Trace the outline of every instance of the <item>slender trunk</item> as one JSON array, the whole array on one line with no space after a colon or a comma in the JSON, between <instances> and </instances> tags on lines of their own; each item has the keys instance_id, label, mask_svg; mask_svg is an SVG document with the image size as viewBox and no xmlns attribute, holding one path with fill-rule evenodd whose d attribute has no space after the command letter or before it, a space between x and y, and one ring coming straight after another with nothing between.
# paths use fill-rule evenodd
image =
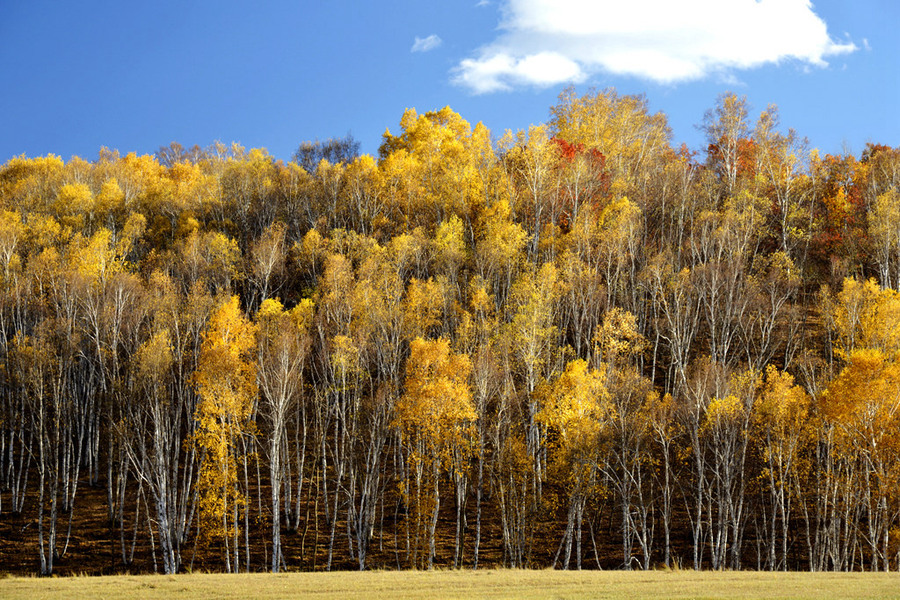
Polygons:
<instances>
[{"instance_id":1,"label":"slender trunk","mask_svg":"<svg viewBox=\"0 0 900 600\"><path fill-rule=\"evenodd\" d=\"M473 556L473 564L472 569L477 571L479 560L479 556L481 536L482 499L483 491L484 452L483 447L479 454L478 465L478 480L476 492L476 527Z\"/></svg>"},{"instance_id":2,"label":"slender trunk","mask_svg":"<svg viewBox=\"0 0 900 600\"><path fill-rule=\"evenodd\" d=\"M280 492L282 480L281 457L281 436L278 432L278 419L273 429L271 443L270 468L270 475L272 502L272 549L271 572L278 573L281 562L281 543L280 534L281 530L280 501Z\"/></svg>"},{"instance_id":3,"label":"slender trunk","mask_svg":"<svg viewBox=\"0 0 900 600\"><path fill-rule=\"evenodd\" d=\"M439 479L440 475L439 465L436 460L433 468L434 484L434 507L429 530L429 546L427 566L430 571L433 567L433 560L435 556L435 538L436 528L439 516L440 504Z\"/></svg>"}]
</instances>

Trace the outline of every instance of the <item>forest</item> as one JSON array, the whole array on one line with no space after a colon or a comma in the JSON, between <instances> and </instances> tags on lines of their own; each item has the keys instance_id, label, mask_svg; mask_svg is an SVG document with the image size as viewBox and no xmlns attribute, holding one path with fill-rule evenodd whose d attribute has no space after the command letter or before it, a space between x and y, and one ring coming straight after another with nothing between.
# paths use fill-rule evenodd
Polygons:
<instances>
[{"instance_id":1,"label":"forest","mask_svg":"<svg viewBox=\"0 0 900 600\"><path fill-rule=\"evenodd\" d=\"M5 568L44 574L96 568L88 558L73 565L67 554L87 536L88 513L98 521L116 572L248 571L510 567L837 570L900 570L900 149L871 143L859 154L821 155L797 132L782 127L775 105L752 115L746 99L730 93L719 96L700 124L709 145L703 154L673 145L665 114L649 112L647 99L606 90L580 94L563 91L546 124L500 135L451 111L404 112L395 134L386 129L377 157L360 154L352 137L302 144L290 163L238 144L188 148L172 143L150 157L102 149L95 160L16 157L0 167L0 514Z\"/></svg>"}]
</instances>

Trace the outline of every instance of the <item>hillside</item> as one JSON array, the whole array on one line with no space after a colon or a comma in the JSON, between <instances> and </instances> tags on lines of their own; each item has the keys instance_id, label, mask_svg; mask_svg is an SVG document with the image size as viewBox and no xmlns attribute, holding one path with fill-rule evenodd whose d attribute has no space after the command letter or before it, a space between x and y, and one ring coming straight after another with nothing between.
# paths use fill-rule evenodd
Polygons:
<instances>
[{"instance_id":1,"label":"hillside","mask_svg":"<svg viewBox=\"0 0 900 600\"><path fill-rule=\"evenodd\" d=\"M378 157L358 156L352 138L302 145L294 163L275 161L263 149L166 147L153 157L102 150L96 160L19 157L0 168L0 565L19 574L460 567L646 568L659 565L722 569L882 570L900 568L900 403L900 150L869 144L861 155L821 156L792 131L782 132L771 106L752 123L743 98L723 95L702 125L710 143L703 157L672 146L665 114L649 114L644 98L606 92L561 95L549 124L498 137L449 110L404 113L397 136L387 131Z\"/></svg>"}]
</instances>

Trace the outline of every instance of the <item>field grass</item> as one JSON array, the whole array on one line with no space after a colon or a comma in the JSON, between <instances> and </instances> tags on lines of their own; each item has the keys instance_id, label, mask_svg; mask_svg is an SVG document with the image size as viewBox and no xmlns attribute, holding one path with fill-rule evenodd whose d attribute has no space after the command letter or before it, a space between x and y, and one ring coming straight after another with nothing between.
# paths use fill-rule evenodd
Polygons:
<instances>
[{"instance_id":1,"label":"field grass","mask_svg":"<svg viewBox=\"0 0 900 600\"><path fill-rule=\"evenodd\" d=\"M900 574L869 574L718 572L669 571L627 572L614 571L588 572L486 570L477 572L461 571L405 572L347 572L229 575L221 574L197 574L170 576L128 576L41 578L11 577L0 579L0 599L16 600L105 598L138 598L176 600L194 598L254 599L299 598L331 599L364 598L399 600L426 598L464 599L475 598L557 599L712 598L742 599L757 598L806 598L818 600L852 598L880 599L900 598Z\"/></svg>"}]
</instances>

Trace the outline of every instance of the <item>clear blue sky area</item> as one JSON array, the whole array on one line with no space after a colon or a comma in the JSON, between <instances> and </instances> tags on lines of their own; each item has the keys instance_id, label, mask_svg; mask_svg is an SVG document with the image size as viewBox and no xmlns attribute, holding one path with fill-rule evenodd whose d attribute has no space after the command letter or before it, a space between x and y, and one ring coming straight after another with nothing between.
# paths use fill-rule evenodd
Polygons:
<instances>
[{"instance_id":1,"label":"clear blue sky area","mask_svg":"<svg viewBox=\"0 0 900 600\"><path fill-rule=\"evenodd\" d=\"M353 2L346 0L312 1L64 2L0 0L0 162L17 155L95 158L101 146L143 155L175 140L185 146L237 141L247 147L266 147L275 158L288 159L301 141L353 134L367 153L376 153L384 128L396 129L405 107L426 111L449 105L471 123L482 121L497 135L547 121L560 91L573 82L578 92L613 86L622 94L645 93L651 109L668 114L674 143L702 150L704 137L696 128L719 94L729 90L748 97L754 119L770 102L779 106L782 126L794 128L824 153L860 152L867 141L900 146L900 3L895 0L760 0L621 0L617 3L600 0L417 1ZM730 12L712 15L709 6L727 6Z\"/></svg>"}]
</instances>

